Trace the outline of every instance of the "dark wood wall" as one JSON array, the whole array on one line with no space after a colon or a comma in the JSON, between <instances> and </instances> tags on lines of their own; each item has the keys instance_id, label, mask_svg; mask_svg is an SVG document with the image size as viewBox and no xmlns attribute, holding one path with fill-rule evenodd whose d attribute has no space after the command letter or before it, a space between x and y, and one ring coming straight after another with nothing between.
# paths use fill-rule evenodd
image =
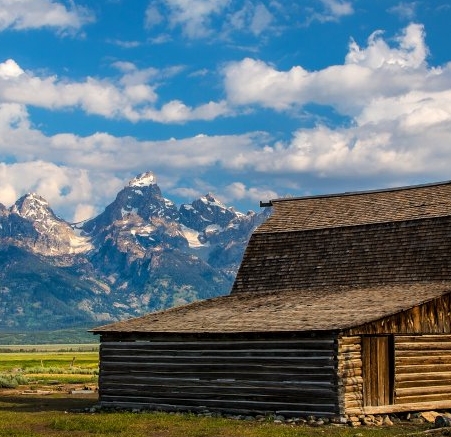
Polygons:
<instances>
[{"instance_id":1,"label":"dark wood wall","mask_svg":"<svg viewBox=\"0 0 451 437\"><path fill-rule=\"evenodd\" d=\"M340 413L338 402L337 343L334 333L314 335L309 333L304 336L271 338L214 338L206 336L199 338L172 339L168 336L157 340L137 341L114 341L114 335L109 334L108 341L101 342L100 357L100 401L103 406L142 407L166 410L187 410L196 411L204 409L235 413L275 413L295 416L304 415L335 416Z\"/></svg>"}]
</instances>

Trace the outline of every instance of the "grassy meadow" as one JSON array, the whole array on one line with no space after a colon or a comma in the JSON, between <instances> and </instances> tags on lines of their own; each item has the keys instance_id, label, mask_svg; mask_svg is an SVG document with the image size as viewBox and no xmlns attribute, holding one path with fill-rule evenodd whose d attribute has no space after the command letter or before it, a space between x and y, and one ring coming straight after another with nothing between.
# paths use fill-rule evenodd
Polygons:
<instances>
[{"instance_id":1,"label":"grassy meadow","mask_svg":"<svg viewBox=\"0 0 451 437\"><path fill-rule=\"evenodd\" d=\"M335 437L343 436L380 437L419 435L431 427L427 425L416 426L407 424L384 428L365 427L355 428L331 425L315 427L284 424L279 426L269 419L262 422L236 420L217 417L202 417L192 414L175 414L156 412L137 413L127 412L88 412L97 402L97 392L74 392L69 389L87 386L95 388L97 384L98 370L98 356L97 345L90 345L0 346L0 437L28 437L51 436L86 437L90 436L103 437L111 436L120 437L312 437L326 436ZM447 435L445 430L433 433L434 436ZM8 385L8 380L15 381Z\"/></svg>"},{"instance_id":2,"label":"grassy meadow","mask_svg":"<svg viewBox=\"0 0 451 437\"><path fill-rule=\"evenodd\" d=\"M58 345L22 346L0 346L0 388L13 388L26 385L32 387L63 384L97 384L98 370L98 347L94 345Z\"/></svg>"},{"instance_id":3,"label":"grassy meadow","mask_svg":"<svg viewBox=\"0 0 451 437\"><path fill-rule=\"evenodd\" d=\"M262 422L254 422L211 417L202 417L192 414L173 414L157 412L139 413L123 412L107 413L71 412L71 409L87 407L94 404L94 399L81 397L57 395L44 397L4 396L0 396L0 437L30 437L51 436L74 437L106 437L110 436L121 437L357 437L389 437L419 435L428 428L424 427L398 426L383 428L353 428L346 426L337 427L330 425L318 427L278 425L269 420ZM436 436L448 434L433 433Z\"/></svg>"}]
</instances>

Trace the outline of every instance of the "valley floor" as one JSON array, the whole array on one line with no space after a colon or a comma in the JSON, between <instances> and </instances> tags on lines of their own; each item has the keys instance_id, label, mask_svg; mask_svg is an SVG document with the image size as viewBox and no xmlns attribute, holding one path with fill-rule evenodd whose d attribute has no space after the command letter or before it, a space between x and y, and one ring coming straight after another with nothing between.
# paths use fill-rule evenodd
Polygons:
<instances>
[{"instance_id":1,"label":"valley floor","mask_svg":"<svg viewBox=\"0 0 451 437\"><path fill-rule=\"evenodd\" d=\"M199 416L192 414L174 414L155 412L138 413L126 412L93 412L97 401L97 391L91 390L88 394L82 385L67 385L61 390L52 390L47 386L40 386L33 392L27 387L18 387L14 389L0 389L0 437L34 437L49 436L86 437L94 435L98 437L226 437L315 437L323 436L338 437L349 437L353 436L368 437L417 436L425 435L442 436L451 435L450 429L433 430L430 425L415 425L408 423L402 423L389 427L362 427L358 429L347 426L336 426L328 425L317 427L303 425L299 426L275 424L271 419L261 422Z\"/></svg>"}]
</instances>

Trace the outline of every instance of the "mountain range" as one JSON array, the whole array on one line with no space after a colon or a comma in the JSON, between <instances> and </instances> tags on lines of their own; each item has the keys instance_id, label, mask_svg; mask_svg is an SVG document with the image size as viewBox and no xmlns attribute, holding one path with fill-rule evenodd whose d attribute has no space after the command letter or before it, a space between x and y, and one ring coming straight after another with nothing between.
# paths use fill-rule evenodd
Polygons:
<instances>
[{"instance_id":1,"label":"mountain range","mask_svg":"<svg viewBox=\"0 0 451 437\"><path fill-rule=\"evenodd\" d=\"M244 214L227 207L210 194L178 207L163 195L152 172L146 172L135 177L117 195L116 199L98 216L82 223L72 224L55 215L47 201L35 193L25 195L8 209L0 203L0 332L56 330L82 326L93 326L139 315L149 312L229 293L248 241L254 229L268 217L270 209Z\"/></svg>"}]
</instances>

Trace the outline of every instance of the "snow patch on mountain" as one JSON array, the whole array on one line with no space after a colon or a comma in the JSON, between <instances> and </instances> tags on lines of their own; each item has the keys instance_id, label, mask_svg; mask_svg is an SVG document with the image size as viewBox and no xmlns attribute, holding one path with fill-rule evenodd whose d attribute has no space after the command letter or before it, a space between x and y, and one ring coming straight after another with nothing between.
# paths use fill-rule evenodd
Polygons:
<instances>
[{"instance_id":1,"label":"snow patch on mountain","mask_svg":"<svg viewBox=\"0 0 451 437\"><path fill-rule=\"evenodd\" d=\"M92 244L89 238L75 235L69 238L70 246L70 253L73 254L83 253L93 249L94 246Z\"/></svg>"},{"instance_id":2,"label":"snow patch on mountain","mask_svg":"<svg viewBox=\"0 0 451 437\"><path fill-rule=\"evenodd\" d=\"M133 214L133 215L137 215L138 211L138 209L137 208L133 208L128 205L124 208L121 208L121 212L122 218L129 216Z\"/></svg>"},{"instance_id":3,"label":"snow patch on mountain","mask_svg":"<svg viewBox=\"0 0 451 437\"><path fill-rule=\"evenodd\" d=\"M204 203L205 203L209 205L216 206L222 209L227 209L227 208L224 204L214 197L212 193L209 193L199 199Z\"/></svg>"},{"instance_id":4,"label":"snow patch on mountain","mask_svg":"<svg viewBox=\"0 0 451 437\"><path fill-rule=\"evenodd\" d=\"M152 185L156 184L156 179L155 175L151 172L146 172L137 176L130 181L128 186L131 187L143 187Z\"/></svg>"},{"instance_id":5,"label":"snow patch on mountain","mask_svg":"<svg viewBox=\"0 0 451 437\"><path fill-rule=\"evenodd\" d=\"M181 225L181 229L184 237L188 242L190 248L195 248L208 247L209 243L203 244L199 239L199 235L201 234L197 231L193 229L186 227L185 225Z\"/></svg>"}]
</instances>

